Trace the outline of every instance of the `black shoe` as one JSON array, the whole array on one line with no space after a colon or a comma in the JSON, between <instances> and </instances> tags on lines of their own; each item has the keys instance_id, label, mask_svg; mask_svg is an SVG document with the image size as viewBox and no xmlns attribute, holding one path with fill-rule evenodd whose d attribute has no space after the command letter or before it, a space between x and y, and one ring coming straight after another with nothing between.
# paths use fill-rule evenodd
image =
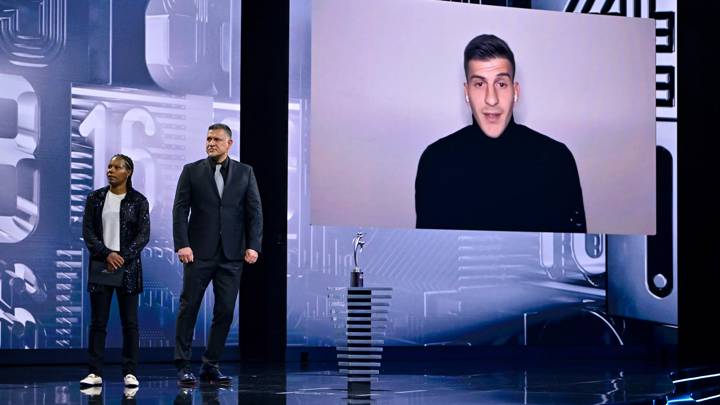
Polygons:
<instances>
[{"instance_id":1,"label":"black shoe","mask_svg":"<svg viewBox=\"0 0 720 405\"><path fill-rule=\"evenodd\" d=\"M199 375L201 382L220 385L228 385L232 382L232 377L223 375L217 367L202 367Z\"/></svg>"},{"instance_id":2,"label":"black shoe","mask_svg":"<svg viewBox=\"0 0 720 405\"><path fill-rule=\"evenodd\" d=\"M184 368L179 370L178 371L178 384L185 386L191 386L196 384L197 380L192 371L188 368Z\"/></svg>"},{"instance_id":3,"label":"black shoe","mask_svg":"<svg viewBox=\"0 0 720 405\"><path fill-rule=\"evenodd\" d=\"M179 390L173 403L175 405L192 405L193 401L193 389L195 388L189 387L181 387L181 389Z\"/></svg>"}]
</instances>

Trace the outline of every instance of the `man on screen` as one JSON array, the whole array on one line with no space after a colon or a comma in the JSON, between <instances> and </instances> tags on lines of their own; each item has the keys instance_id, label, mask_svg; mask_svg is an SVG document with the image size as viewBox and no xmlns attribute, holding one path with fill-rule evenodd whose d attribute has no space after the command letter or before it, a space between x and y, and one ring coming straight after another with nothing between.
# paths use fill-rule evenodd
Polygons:
<instances>
[{"instance_id":1,"label":"man on screen","mask_svg":"<svg viewBox=\"0 0 720 405\"><path fill-rule=\"evenodd\" d=\"M574 157L565 145L515 122L513 118L513 109L520 93L519 83L514 81L516 69L513 53L505 41L493 35L484 34L476 37L469 42L464 51L465 83L465 98L473 116L472 124L429 145L420 157L415 184L416 228L561 232L586 232L586 221L581 187Z\"/></svg>"}]
</instances>

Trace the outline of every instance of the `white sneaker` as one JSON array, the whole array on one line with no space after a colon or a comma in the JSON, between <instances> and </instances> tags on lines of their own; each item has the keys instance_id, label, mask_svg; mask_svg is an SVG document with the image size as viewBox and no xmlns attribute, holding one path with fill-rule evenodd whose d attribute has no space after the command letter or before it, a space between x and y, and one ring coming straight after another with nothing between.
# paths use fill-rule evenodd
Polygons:
<instances>
[{"instance_id":1,"label":"white sneaker","mask_svg":"<svg viewBox=\"0 0 720 405\"><path fill-rule=\"evenodd\" d=\"M139 382L136 377L132 374L127 374L124 378L124 385L127 387L137 387L139 386Z\"/></svg>"},{"instance_id":2,"label":"white sneaker","mask_svg":"<svg viewBox=\"0 0 720 405\"><path fill-rule=\"evenodd\" d=\"M85 388L81 388L80 391L83 394L90 397L97 397L102 395L102 386L86 386Z\"/></svg>"},{"instance_id":3,"label":"white sneaker","mask_svg":"<svg viewBox=\"0 0 720 405\"><path fill-rule=\"evenodd\" d=\"M125 399L134 399L139 389L138 387L125 387L123 393Z\"/></svg>"},{"instance_id":4,"label":"white sneaker","mask_svg":"<svg viewBox=\"0 0 720 405\"><path fill-rule=\"evenodd\" d=\"M96 375L92 373L80 381L81 386L97 386L102 385L102 377Z\"/></svg>"}]
</instances>

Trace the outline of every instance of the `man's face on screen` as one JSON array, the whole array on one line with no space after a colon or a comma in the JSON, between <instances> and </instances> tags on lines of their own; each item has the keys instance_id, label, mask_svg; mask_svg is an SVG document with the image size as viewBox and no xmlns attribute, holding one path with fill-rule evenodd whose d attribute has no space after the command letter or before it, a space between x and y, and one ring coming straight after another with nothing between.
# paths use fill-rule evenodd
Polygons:
<instances>
[{"instance_id":1,"label":"man's face on screen","mask_svg":"<svg viewBox=\"0 0 720 405\"><path fill-rule=\"evenodd\" d=\"M486 60L469 60L467 74L467 81L465 85L465 92L474 117L485 134L493 138L500 137L511 119L514 105L519 88L518 84L513 81L513 73L511 63L506 58L495 58Z\"/></svg>"}]
</instances>

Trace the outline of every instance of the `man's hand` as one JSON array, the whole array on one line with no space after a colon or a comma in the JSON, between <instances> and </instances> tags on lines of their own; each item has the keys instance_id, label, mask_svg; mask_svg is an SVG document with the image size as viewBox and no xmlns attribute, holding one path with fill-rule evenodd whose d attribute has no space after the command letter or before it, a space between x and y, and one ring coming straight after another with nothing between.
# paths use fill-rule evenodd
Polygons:
<instances>
[{"instance_id":1,"label":"man's hand","mask_svg":"<svg viewBox=\"0 0 720 405\"><path fill-rule=\"evenodd\" d=\"M258 252L252 249L247 249L245 253L245 255L244 259L248 264L252 264L256 262L258 258Z\"/></svg>"},{"instance_id":2,"label":"man's hand","mask_svg":"<svg viewBox=\"0 0 720 405\"><path fill-rule=\"evenodd\" d=\"M106 261L109 267L108 269L114 271L115 271L121 267L122 267L124 263L124 259L116 252L112 252L107 256Z\"/></svg>"},{"instance_id":3,"label":"man's hand","mask_svg":"<svg viewBox=\"0 0 720 405\"><path fill-rule=\"evenodd\" d=\"M194 261L194 257L192 249L189 247L180 248L177 252L178 257L181 262L186 264Z\"/></svg>"}]
</instances>

